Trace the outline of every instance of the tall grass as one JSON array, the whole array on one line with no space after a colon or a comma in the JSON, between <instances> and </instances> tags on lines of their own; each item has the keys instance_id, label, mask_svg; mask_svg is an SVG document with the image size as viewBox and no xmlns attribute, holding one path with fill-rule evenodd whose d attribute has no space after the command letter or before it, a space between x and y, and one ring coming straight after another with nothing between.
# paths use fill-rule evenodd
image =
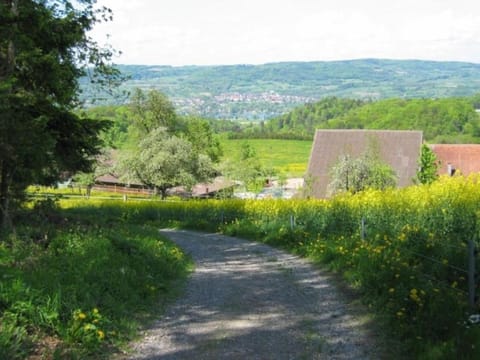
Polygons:
<instances>
[{"instance_id":1,"label":"tall grass","mask_svg":"<svg viewBox=\"0 0 480 360\"><path fill-rule=\"evenodd\" d=\"M28 220L0 243L0 359L23 358L32 353L63 358L96 358L113 351L136 333L148 314L157 313L163 302L173 294L177 281L185 277L190 263L183 253L168 241L160 237L157 228L146 225L139 225L118 219L108 222L66 213L62 211L34 212L26 213Z\"/></svg>"}]
</instances>

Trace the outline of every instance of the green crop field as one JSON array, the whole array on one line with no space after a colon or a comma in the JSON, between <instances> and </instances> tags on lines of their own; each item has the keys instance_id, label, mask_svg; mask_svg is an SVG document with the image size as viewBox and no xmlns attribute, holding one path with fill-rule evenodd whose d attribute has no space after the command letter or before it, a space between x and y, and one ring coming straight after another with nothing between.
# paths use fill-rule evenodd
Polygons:
<instances>
[{"instance_id":1,"label":"green crop field","mask_svg":"<svg viewBox=\"0 0 480 360\"><path fill-rule=\"evenodd\" d=\"M295 140L256 139L242 140L237 140L223 139L221 141L224 153L224 159L235 160L240 158L242 144L246 142L250 144L255 150L257 156L263 165L284 173L291 177L302 177L307 168L312 142L313 141Z\"/></svg>"}]
</instances>

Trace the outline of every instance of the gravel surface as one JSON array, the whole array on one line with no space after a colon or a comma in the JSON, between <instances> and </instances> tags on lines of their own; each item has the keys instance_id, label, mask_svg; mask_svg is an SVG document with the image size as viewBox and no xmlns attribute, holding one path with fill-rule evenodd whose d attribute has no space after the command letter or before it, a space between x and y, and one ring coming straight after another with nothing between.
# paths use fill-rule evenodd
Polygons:
<instances>
[{"instance_id":1,"label":"gravel surface","mask_svg":"<svg viewBox=\"0 0 480 360\"><path fill-rule=\"evenodd\" d=\"M188 280L185 292L179 300L169 306L162 318L146 331L142 340L132 345L133 351L128 359L340 359L367 359L378 358L374 342L362 317L356 316L328 276L312 266L306 260L261 244L221 235L179 230L162 230L161 232L192 256L195 263L195 271Z\"/></svg>"}]
</instances>

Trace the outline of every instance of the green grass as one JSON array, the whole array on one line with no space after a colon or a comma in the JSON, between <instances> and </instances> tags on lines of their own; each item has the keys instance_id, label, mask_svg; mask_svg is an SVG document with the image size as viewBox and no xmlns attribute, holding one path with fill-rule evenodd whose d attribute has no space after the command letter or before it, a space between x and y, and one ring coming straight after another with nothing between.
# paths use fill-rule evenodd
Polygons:
<instances>
[{"instance_id":1,"label":"green grass","mask_svg":"<svg viewBox=\"0 0 480 360\"><path fill-rule=\"evenodd\" d=\"M50 197L60 197L71 198L85 198L86 194L86 188L81 186L77 186L70 188L58 188L42 186L30 186L27 190L27 194L31 197L39 199ZM106 198L123 199L124 195L123 193L110 191L103 191L95 189L92 189L90 193L90 198ZM144 194L130 193L132 194L127 194L128 198L143 199L150 199L153 197Z\"/></svg>"},{"instance_id":2,"label":"green grass","mask_svg":"<svg viewBox=\"0 0 480 360\"><path fill-rule=\"evenodd\" d=\"M89 358L103 358L114 352L135 336L141 326L159 314L164 303L174 295L191 267L190 260L170 242L160 236L157 227L132 223L127 216L98 218L87 216L89 211L75 213L65 210L53 210L50 201L32 210L26 211L16 223L15 232L4 236L0 242L0 359L22 359L34 354L56 358L82 359Z\"/></svg>"},{"instance_id":3,"label":"green grass","mask_svg":"<svg viewBox=\"0 0 480 360\"><path fill-rule=\"evenodd\" d=\"M307 168L309 158L312 144L312 141L294 140L255 139L244 140L226 139L222 139L221 142L224 152L224 159L235 160L240 158L242 144L247 142L255 149L257 156L263 165L284 173L291 177L303 177Z\"/></svg>"}]
</instances>

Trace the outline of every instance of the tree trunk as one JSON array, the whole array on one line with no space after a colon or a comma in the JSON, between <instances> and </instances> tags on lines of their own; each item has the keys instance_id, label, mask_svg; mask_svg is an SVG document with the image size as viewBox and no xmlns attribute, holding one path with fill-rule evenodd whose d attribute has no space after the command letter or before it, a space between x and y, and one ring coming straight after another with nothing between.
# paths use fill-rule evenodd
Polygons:
<instances>
[{"instance_id":1,"label":"tree trunk","mask_svg":"<svg viewBox=\"0 0 480 360\"><path fill-rule=\"evenodd\" d=\"M164 200L166 199L167 195L167 188L161 187L160 189L161 195L161 199Z\"/></svg>"},{"instance_id":2,"label":"tree trunk","mask_svg":"<svg viewBox=\"0 0 480 360\"><path fill-rule=\"evenodd\" d=\"M9 224L9 205L8 182L9 184L8 177L8 169L3 162L1 167L0 182L0 225L2 230L7 229Z\"/></svg>"},{"instance_id":3,"label":"tree trunk","mask_svg":"<svg viewBox=\"0 0 480 360\"><path fill-rule=\"evenodd\" d=\"M3 160L1 157L6 155L8 159L8 154L0 154L0 225L2 230L6 229L10 224L9 207L9 184L10 180L9 167L7 164L7 160L4 156ZM15 69L16 55L16 51L14 39L16 35L15 32L17 26L14 22L13 26L14 28L13 36L8 40L6 48L0 50L0 55L3 50L6 55L5 66L0 69L0 79L3 78L8 79L13 76ZM18 6L19 0L2 0L7 7L10 7L11 14L16 17L18 16ZM14 92L14 88L10 88L10 93Z\"/></svg>"},{"instance_id":4,"label":"tree trunk","mask_svg":"<svg viewBox=\"0 0 480 360\"><path fill-rule=\"evenodd\" d=\"M14 40L10 38L8 43L6 65L6 73L7 77L13 74L13 73L15 66L15 45ZM5 4L10 5L12 15L17 16L18 16L18 0L7 0ZM16 28L16 25L13 26Z\"/></svg>"}]
</instances>

